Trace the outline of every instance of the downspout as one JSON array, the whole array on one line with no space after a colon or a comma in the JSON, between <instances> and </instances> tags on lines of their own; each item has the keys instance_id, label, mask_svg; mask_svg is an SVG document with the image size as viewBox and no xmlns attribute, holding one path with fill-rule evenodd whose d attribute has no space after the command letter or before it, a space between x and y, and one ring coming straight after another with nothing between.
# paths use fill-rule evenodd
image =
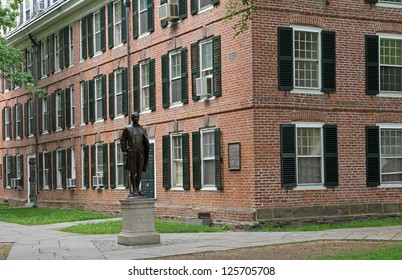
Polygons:
<instances>
[{"instance_id":1,"label":"downspout","mask_svg":"<svg viewBox=\"0 0 402 280\"><path fill-rule=\"evenodd\" d=\"M127 79L126 79L128 84L127 89L128 102L127 106L128 106L127 110L128 118L128 124L132 123L131 122L130 105L131 107L130 100L131 100L130 95L130 66L131 68L130 61L130 51L131 53L130 46L130 39L129 24L129 20L130 0L126 0L125 2L126 8L126 21L127 41Z\"/></svg>"},{"instance_id":2,"label":"downspout","mask_svg":"<svg viewBox=\"0 0 402 280\"><path fill-rule=\"evenodd\" d=\"M38 127L39 125L37 121L38 119L37 113L38 111L38 96L39 95L35 94L35 109L34 113L35 131L34 130L35 138L35 193L36 191L33 207L37 207L37 200L39 193L38 178L39 180L39 160L38 145L39 147L38 138L38 131L39 131ZM32 65L32 75L34 79L34 83L36 84L37 80L37 70L36 66L37 58L37 43L30 33L28 34L30 41L31 39L32 45L32 60L33 58ZM30 170L28 170L28 180L30 180L29 175Z\"/></svg>"}]
</instances>

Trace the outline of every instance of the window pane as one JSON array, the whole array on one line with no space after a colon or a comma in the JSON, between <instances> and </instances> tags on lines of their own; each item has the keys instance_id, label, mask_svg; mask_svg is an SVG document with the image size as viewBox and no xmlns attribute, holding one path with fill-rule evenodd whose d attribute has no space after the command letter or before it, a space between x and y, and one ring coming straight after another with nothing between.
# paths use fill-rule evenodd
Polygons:
<instances>
[{"instance_id":1,"label":"window pane","mask_svg":"<svg viewBox=\"0 0 402 280\"><path fill-rule=\"evenodd\" d=\"M212 69L213 65L213 57L212 42L208 42L201 45L201 55L202 63L201 68L202 66L202 71L209 69Z\"/></svg>"},{"instance_id":2,"label":"window pane","mask_svg":"<svg viewBox=\"0 0 402 280\"><path fill-rule=\"evenodd\" d=\"M298 183L301 184L321 183L322 182L321 177L321 159L319 158L308 158L302 157L304 158L298 158Z\"/></svg>"},{"instance_id":3,"label":"window pane","mask_svg":"<svg viewBox=\"0 0 402 280\"><path fill-rule=\"evenodd\" d=\"M204 185L215 185L215 161L213 160L207 160L209 161L204 161L204 181Z\"/></svg>"},{"instance_id":4,"label":"window pane","mask_svg":"<svg viewBox=\"0 0 402 280\"><path fill-rule=\"evenodd\" d=\"M395 182L402 182L402 130L396 129L381 129L381 176L382 182L388 182L386 183Z\"/></svg>"},{"instance_id":5,"label":"window pane","mask_svg":"<svg viewBox=\"0 0 402 280\"><path fill-rule=\"evenodd\" d=\"M177 80L172 80L171 85L172 103L180 102L181 100L181 79L175 79Z\"/></svg>"},{"instance_id":6,"label":"window pane","mask_svg":"<svg viewBox=\"0 0 402 280\"><path fill-rule=\"evenodd\" d=\"M297 145L298 167L298 184L307 184L322 183L321 168L321 148L321 128L304 128L297 128Z\"/></svg>"},{"instance_id":7,"label":"window pane","mask_svg":"<svg viewBox=\"0 0 402 280\"><path fill-rule=\"evenodd\" d=\"M397 67L381 66L380 73L381 86L381 90L386 91L402 91L402 69L401 67Z\"/></svg>"},{"instance_id":8,"label":"window pane","mask_svg":"<svg viewBox=\"0 0 402 280\"><path fill-rule=\"evenodd\" d=\"M319 67L318 40L318 33L312 32L298 31L294 31L295 39L294 43L295 49L295 87L318 88L319 86L318 80L319 78Z\"/></svg>"},{"instance_id":9,"label":"window pane","mask_svg":"<svg viewBox=\"0 0 402 280\"><path fill-rule=\"evenodd\" d=\"M297 129L298 155L301 156L320 156L321 154L321 129L319 128L299 128Z\"/></svg>"}]
</instances>

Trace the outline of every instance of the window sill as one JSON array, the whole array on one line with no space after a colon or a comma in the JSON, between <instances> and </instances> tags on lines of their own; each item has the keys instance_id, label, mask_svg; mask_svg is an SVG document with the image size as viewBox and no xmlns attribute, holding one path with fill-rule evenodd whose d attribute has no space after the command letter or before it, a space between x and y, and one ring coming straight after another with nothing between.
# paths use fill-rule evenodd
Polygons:
<instances>
[{"instance_id":1,"label":"window sill","mask_svg":"<svg viewBox=\"0 0 402 280\"><path fill-rule=\"evenodd\" d=\"M55 132L59 132L63 130L62 128L57 128Z\"/></svg>"},{"instance_id":2,"label":"window sill","mask_svg":"<svg viewBox=\"0 0 402 280\"><path fill-rule=\"evenodd\" d=\"M196 14L201 14L205 12L213 9L215 7L213 5L209 5L209 6L203 8L199 10L200 11Z\"/></svg>"},{"instance_id":3,"label":"window sill","mask_svg":"<svg viewBox=\"0 0 402 280\"><path fill-rule=\"evenodd\" d=\"M138 36L137 39L141 39L151 34L150 32L145 32L147 33L144 33Z\"/></svg>"},{"instance_id":4,"label":"window sill","mask_svg":"<svg viewBox=\"0 0 402 280\"><path fill-rule=\"evenodd\" d=\"M121 42L119 43L113 46L115 47L112 48L113 50L121 47L122 46L124 46L123 42Z\"/></svg>"},{"instance_id":5,"label":"window sill","mask_svg":"<svg viewBox=\"0 0 402 280\"><path fill-rule=\"evenodd\" d=\"M376 6L381 7L397 8L402 8L402 5L400 4L394 3L396 4L388 3L377 3Z\"/></svg>"},{"instance_id":6,"label":"window sill","mask_svg":"<svg viewBox=\"0 0 402 280\"><path fill-rule=\"evenodd\" d=\"M326 190L327 188L325 186L321 185L307 185L303 186L298 186L293 189L294 190L298 191L315 190Z\"/></svg>"},{"instance_id":7,"label":"window sill","mask_svg":"<svg viewBox=\"0 0 402 280\"><path fill-rule=\"evenodd\" d=\"M292 94L303 94L320 95L324 94L324 93L317 89L293 89L293 90L289 92Z\"/></svg>"},{"instance_id":8,"label":"window sill","mask_svg":"<svg viewBox=\"0 0 402 280\"><path fill-rule=\"evenodd\" d=\"M201 191L217 191L217 188L214 186L203 186L201 189Z\"/></svg>"},{"instance_id":9,"label":"window sill","mask_svg":"<svg viewBox=\"0 0 402 280\"><path fill-rule=\"evenodd\" d=\"M183 107L184 104L180 102L181 103L176 103L171 105L169 108L172 109L180 107Z\"/></svg>"},{"instance_id":10,"label":"window sill","mask_svg":"<svg viewBox=\"0 0 402 280\"><path fill-rule=\"evenodd\" d=\"M392 188L402 188L402 183L397 183L393 184L382 184L379 186L378 187L379 189Z\"/></svg>"},{"instance_id":11,"label":"window sill","mask_svg":"<svg viewBox=\"0 0 402 280\"><path fill-rule=\"evenodd\" d=\"M100 52L96 52L92 57L93 58L100 56L103 52L101 50Z\"/></svg>"},{"instance_id":12,"label":"window sill","mask_svg":"<svg viewBox=\"0 0 402 280\"><path fill-rule=\"evenodd\" d=\"M49 131L45 130L47 131L42 132L41 136L42 135L46 135L49 134Z\"/></svg>"},{"instance_id":13,"label":"window sill","mask_svg":"<svg viewBox=\"0 0 402 280\"><path fill-rule=\"evenodd\" d=\"M402 98L402 92L380 92L377 96L379 97L394 98Z\"/></svg>"},{"instance_id":14,"label":"window sill","mask_svg":"<svg viewBox=\"0 0 402 280\"><path fill-rule=\"evenodd\" d=\"M94 125L99 124L104 122L104 119L100 119L98 120L97 120L93 123L96 124Z\"/></svg>"},{"instance_id":15,"label":"window sill","mask_svg":"<svg viewBox=\"0 0 402 280\"><path fill-rule=\"evenodd\" d=\"M69 129L71 130L75 128L75 125L76 124L72 125Z\"/></svg>"},{"instance_id":16,"label":"window sill","mask_svg":"<svg viewBox=\"0 0 402 280\"><path fill-rule=\"evenodd\" d=\"M181 187L177 186L175 187L171 187L170 190L173 191L184 191L184 189L181 185Z\"/></svg>"},{"instance_id":17,"label":"window sill","mask_svg":"<svg viewBox=\"0 0 402 280\"><path fill-rule=\"evenodd\" d=\"M152 111L150 110L147 110L140 112L140 115L151 114Z\"/></svg>"},{"instance_id":18,"label":"window sill","mask_svg":"<svg viewBox=\"0 0 402 280\"><path fill-rule=\"evenodd\" d=\"M31 134L27 137L29 138L33 138L34 136L35 135Z\"/></svg>"},{"instance_id":19,"label":"window sill","mask_svg":"<svg viewBox=\"0 0 402 280\"><path fill-rule=\"evenodd\" d=\"M117 120L124 119L124 115L119 115L113 118L115 119L112 120Z\"/></svg>"}]
</instances>

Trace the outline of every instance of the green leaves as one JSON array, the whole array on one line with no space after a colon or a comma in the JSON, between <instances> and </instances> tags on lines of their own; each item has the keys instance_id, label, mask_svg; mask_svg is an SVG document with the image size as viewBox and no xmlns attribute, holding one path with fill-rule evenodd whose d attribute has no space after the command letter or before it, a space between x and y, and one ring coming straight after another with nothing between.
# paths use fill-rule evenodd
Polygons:
<instances>
[{"instance_id":1,"label":"green leaves","mask_svg":"<svg viewBox=\"0 0 402 280\"><path fill-rule=\"evenodd\" d=\"M231 21L235 19L235 22L232 27L236 32L234 37L236 37L249 29L249 24L253 19L252 15L258 8L257 4L256 4L255 0L229 0L226 5L226 14L224 22Z\"/></svg>"}]
</instances>

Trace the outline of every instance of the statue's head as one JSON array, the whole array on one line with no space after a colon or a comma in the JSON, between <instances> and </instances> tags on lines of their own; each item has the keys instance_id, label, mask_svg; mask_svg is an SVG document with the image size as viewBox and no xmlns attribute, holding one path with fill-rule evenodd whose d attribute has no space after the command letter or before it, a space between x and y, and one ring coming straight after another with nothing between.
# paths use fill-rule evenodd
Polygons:
<instances>
[{"instance_id":1,"label":"statue's head","mask_svg":"<svg viewBox=\"0 0 402 280\"><path fill-rule=\"evenodd\" d=\"M138 124L139 120L139 114L138 112L134 112L131 116L131 119L134 124Z\"/></svg>"}]
</instances>

